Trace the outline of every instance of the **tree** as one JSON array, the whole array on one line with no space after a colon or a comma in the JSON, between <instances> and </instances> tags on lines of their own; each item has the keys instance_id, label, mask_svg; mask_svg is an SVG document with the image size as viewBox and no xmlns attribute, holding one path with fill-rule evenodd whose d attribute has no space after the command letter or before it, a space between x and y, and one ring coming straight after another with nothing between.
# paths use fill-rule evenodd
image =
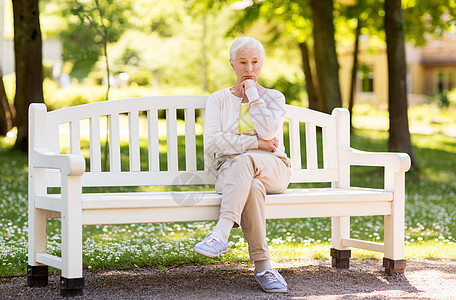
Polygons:
<instances>
[{"instance_id":1,"label":"tree","mask_svg":"<svg viewBox=\"0 0 456 300\"><path fill-rule=\"evenodd\" d=\"M359 40L362 24L361 26L361 21L359 17L358 16L355 36L355 40L353 54L353 63L351 73L350 92L349 96L348 109L350 113L350 132L353 132L353 116L354 98L356 90L357 75L358 67L359 42Z\"/></svg>"},{"instance_id":2,"label":"tree","mask_svg":"<svg viewBox=\"0 0 456 300\"><path fill-rule=\"evenodd\" d=\"M310 0L311 7L312 11L311 15L313 24L314 50L315 61L320 93L322 100L322 108L324 112L330 113L334 107L342 107L341 95L339 81L339 67L337 58L334 34L335 33L333 21L333 4L332 0Z\"/></svg>"},{"instance_id":3,"label":"tree","mask_svg":"<svg viewBox=\"0 0 456 300\"><path fill-rule=\"evenodd\" d=\"M418 166L415 160L412 147L407 114L408 109L406 81L406 65L404 31L404 18L401 0L385 0L385 27L387 50L388 72L388 103L390 126L389 132L388 147L389 151L407 152L411 158L413 167L417 168Z\"/></svg>"},{"instance_id":4,"label":"tree","mask_svg":"<svg viewBox=\"0 0 456 300\"><path fill-rule=\"evenodd\" d=\"M309 108L315 110L322 111L321 102L320 98L317 93L317 89L314 83L310 62L310 58L308 46L307 42L301 42L299 44L301 52L302 59L303 71L305 76L307 95L308 93Z\"/></svg>"},{"instance_id":5,"label":"tree","mask_svg":"<svg viewBox=\"0 0 456 300\"><path fill-rule=\"evenodd\" d=\"M13 118L10 106L7 97L3 81L2 71L0 68L0 134L1 136L5 136L8 131L11 130L12 126L12 118Z\"/></svg>"},{"instance_id":6,"label":"tree","mask_svg":"<svg viewBox=\"0 0 456 300\"><path fill-rule=\"evenodd\" d=\"M15 57L16 79L16 92L14 101L14 105L16 112L16 123L18 130L16 142L13 148L18 150L27 151L28 143L28 108L31 103L36 102L44 103L43 92L42 45L42 40L39 16L39 0L13 0L14 40Z\"/></svg>"}]
</instances>

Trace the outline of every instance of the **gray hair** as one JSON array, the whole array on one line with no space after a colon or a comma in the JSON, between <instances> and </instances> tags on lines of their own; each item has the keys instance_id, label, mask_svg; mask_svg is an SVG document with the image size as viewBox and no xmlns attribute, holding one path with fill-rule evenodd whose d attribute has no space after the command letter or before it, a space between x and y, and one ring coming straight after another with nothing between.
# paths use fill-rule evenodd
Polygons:
<instances>
[{"instance_id":1,"label":"gray hair","mask_svg":"<svg viewBox=\"0 0 456 300\"><path fill-rule=\"evenodd\" d=\"M265 51L263 45L257 40L253 38L248 36L243 36L245 37L240 37L235 40L232 45L229 52L230 58L231 63L234 64L235 59L238 52L242 47L248 46L256 49L260 51L262 61L264 58Z\"/></svg>"}]
</instances>

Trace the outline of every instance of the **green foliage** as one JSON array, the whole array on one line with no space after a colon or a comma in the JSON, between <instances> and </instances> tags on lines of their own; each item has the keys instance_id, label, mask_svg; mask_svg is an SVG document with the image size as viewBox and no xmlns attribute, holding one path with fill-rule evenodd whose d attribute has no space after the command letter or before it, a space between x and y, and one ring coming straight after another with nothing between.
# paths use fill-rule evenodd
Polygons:
<instances>
[{"instance_id":1,"label":"green foliage","mask_svg":"<svg viewBox=\"0 0 456 300\"><path fill-rule=\"evenodd\" d=\"M131 1L117 0L113 0L103 1L101 6L97 5L97 0L87 0L83 1L67 1L62 5L61 12L68 21L67 28L61 32L61 38L63 42L63 56L65 61L70 61L75 62L74 74L86 75L87 73L81 72L81 68L87 72L98 60L103 51L105 34L108 42L114 42L118 40L122 34L129 26L129 18L132 6ZM82 64L78 64L85 61L86 65Z\"/></svg>"},{"instance_id":2,"label":"green foliage","mask_svg":"<svg viewBox=\"0 0 456 300\"><path fill-rule=\"evenodd\" d=\"M442 91L444 92L439 92L434 95L432 99L432 101L436 102L439 106L444 108L448 108L450 104L450 101L448 95L448 91Z\"/></svg>"},{"instance_id":3,"label":"green foliage","mask_svg":"<svg viewBox=\"0 0 456 300\"><path fill-rule=\"evenodd\" d=\"M284 76L280 76L271 86L271 88L277 89L283 93L286 99L287 104L295 103L299 105L302 105L303 94L304 90L303 85L301 80L297 80L294 82L292 82L285 77Z\"/></svg>"},{"instance_id":4,"label":"green foliage","mask_svg":"<svg viewBox=\"0 0 456 300\"><path fill-rule=\"evenodd\" d=\"M413 41L418 45L423 45L426 41L426 34L430 33L439 36L452 27L451 19L454 19L456 15L456 1L440 0L417 1L407 0L403 1L405 24L406 39Z\"/></svg>"},{"instance_id":5,"label":"green foliage","mask_svg":"<svg viewBox=\"0 0 456 300\"><path fill-rule=\"evenodd\" d=\"M63 89L60 88L52 81L46 79L44 83L45 87L45 91L44 95L46 104L49 110L53 110L76 105L101 101L105 100L106 87L96 85L85 85L83 86L75 83L70 87ZM155 93L149 88L134 86L119 89L112 89L111 94L111 99L116 99L132 97L150 96Z\"/></svg>"}]
</instances>

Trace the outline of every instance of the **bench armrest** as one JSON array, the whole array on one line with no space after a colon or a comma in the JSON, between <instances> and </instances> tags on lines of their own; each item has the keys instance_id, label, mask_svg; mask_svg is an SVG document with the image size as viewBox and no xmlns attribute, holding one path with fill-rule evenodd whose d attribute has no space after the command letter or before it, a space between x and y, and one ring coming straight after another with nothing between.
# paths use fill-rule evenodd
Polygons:
<instances>
[{"instance_id":1,"label":"bench armrest","mask_svg":"<svg viewBox=\"0 0 456 300\"><path fill-rule=\"evenodd\" d=\"M341 153L341 159L342 163L350 165L377 166L384 167L390 171L395 172L405 172L409 170L411 166L411 160L408 154L404 153L382 152L369 152L357 150L350 147L343 147Z\"/></svg>"},{"instance_id":2,"label":"bench armrest","mask_svg":"<svg viewBox=\"0 0 456 300\"><path fill-rule=\"evenodd\" d=\"M41 148L34 148L29 159L33 162L31 166L37 168L59 169L62 174L69 176L82 176L85 171L85 160L82 155L70 154L58 154L51 151L47 149Z\"/></svg>"}]
</instances>

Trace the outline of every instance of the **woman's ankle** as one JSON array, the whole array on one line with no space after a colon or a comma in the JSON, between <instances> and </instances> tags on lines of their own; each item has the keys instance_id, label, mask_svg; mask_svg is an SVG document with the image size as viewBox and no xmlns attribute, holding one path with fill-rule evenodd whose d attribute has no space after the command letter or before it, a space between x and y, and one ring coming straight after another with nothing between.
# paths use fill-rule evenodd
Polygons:
<instances>
[{"instance_id":1,"label":"woman's ankle","mask_svg":"<svg viewBox=\"0 0 456 300\"><path fill-rule=\"evenodd\" d=\"M272 269L272 266L269 259L265 259L265 260L256 261L254 262L255 266L255 272L258 273L262 272L268 269Z\"/></svg>"},{"instance_id":2,"label":"woman's ankle","mask_svg":"<svg viewBox=\"0 0 456 300\"><path fill-rule=\"evenodd\" d=\"M234 223L232 220L224 218L220 218L213 231L217 233L222 241L227 244L230 233L230 232L234 224Z\"/></svg>"}]
</instances>

